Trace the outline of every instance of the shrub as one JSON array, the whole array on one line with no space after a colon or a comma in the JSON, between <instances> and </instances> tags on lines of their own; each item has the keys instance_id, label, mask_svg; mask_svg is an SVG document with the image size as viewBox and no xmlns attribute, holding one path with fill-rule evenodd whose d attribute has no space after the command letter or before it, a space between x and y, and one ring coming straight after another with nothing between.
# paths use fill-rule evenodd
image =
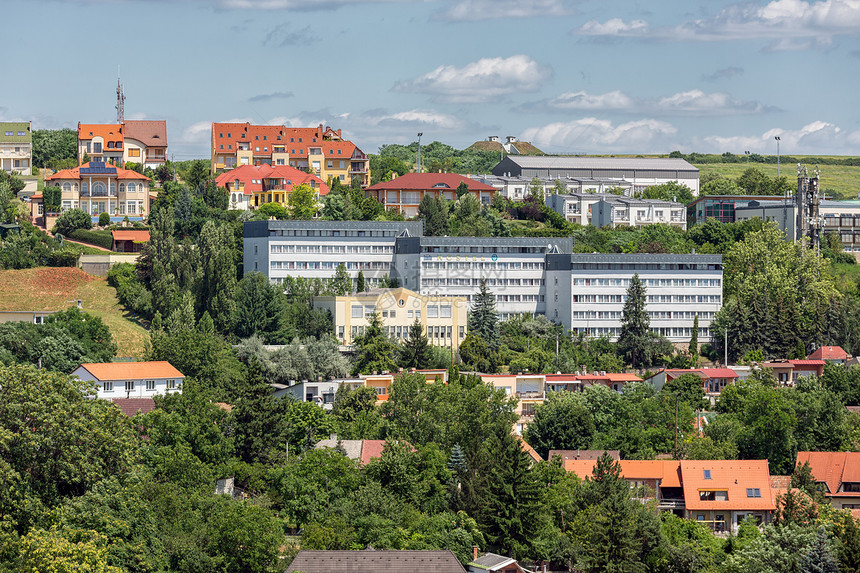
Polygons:
<instances>
[{"instance_id":1,"label":"shrub","mask_svg":"<svg viewBox=\"0 0 860 573\"><path fill-rule=\"evenodd\" d=\"M47 265L53 267L76 267L80 253L77 249L62 248L48 253L46 261Z\"/></svg>"},{"instance_id":2,"label":"shrub","mask_svg":"<svg viewBox=\"0 0 860 573\"><path fill-rule=\"evenodd\" d=\"M57 220L53 232L65 235L69 235L76 230L82 229L86 230L91 229L92 225L91 217L81 209L70 209L62 214Z\"/></svg>"},{"instance_id":3,"label":"shrub","mask_svg":"<svg viewBox=\"0 0 860 573\"><path fill-rule=\"evenodd\" d=\"M110 224L110 216L107 212L103 212L99 214L98 223L99 226L104 227Z\"/></svg>"},{"instance_id":4,"label":"shrub","mask_svg":"<svg viewBox=\"0 0 860 573\"><path fill-rule=\"evenodd\" d=\"M109 231L94 231L82 229L77 229L68 235L68 237L77 241L106 248L110 250L113 244L112 236Z\"/></svg>"}]
</instances>

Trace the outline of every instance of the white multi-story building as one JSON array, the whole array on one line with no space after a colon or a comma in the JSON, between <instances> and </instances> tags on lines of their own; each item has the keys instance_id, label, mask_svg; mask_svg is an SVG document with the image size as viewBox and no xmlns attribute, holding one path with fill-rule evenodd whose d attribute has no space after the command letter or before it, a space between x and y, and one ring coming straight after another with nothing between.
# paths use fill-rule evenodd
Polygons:
<instances>
[{"instance_id":1,"label":"white multi-story building","mask_svg":"<svg viewBox=\"0 0 860 573\"><path fill-rule=\"evenodd\" d=\"M600 199L592 206L591 224L599 227L608 226L614 227L621 226L632 226L636 227L652 224L666 224L686 230L686 206L681 203L650 199L639 199L624 197L613 197Z\"/></svg>"},{"instance_id":2,"label":"white multi-story building","mask_svg":"<svg viewBox=\"0 0 860 573\"><path fill-rule=\"evenodd\" d=\"M423 222L312 221L300 221L294 220L276 221L269 220L246 222L244 228L244 269L246 273L261 272L272 281L281 283L287 276L323 279L332 279L340 263L344 265L350 277L355 280L361 270L369 287L376 286L383 277L393 276L392 270L395 248L395 241L398 236L419 236L423 231ZM401 285L407 288L416 288L416 284L410 283L401 279Z\"/></svg>"},{"instance_id":3,"label":"white multi-story building","mask_svg":"<svg viewBox=\"0 0 860 573\"><path fill-rule=\"evenodd\" d=\"M699 315L699 339L710 338L709 324L722 304L722 255L624 254L552 254L547 256L547 317L576 332L584 332L593 337L607 336L615 340L620 335L622 312L628 287L634 274L638 273L646 288L647 304L651 329L674 342L690 341L694 318Z\"/></svg>"},{"instance_id":4,"label":"white multi-story building","mask_svg":"<svg viewBox=\"0 0 860 573\"><path fill-rule=\"evenodd\" d=\"M602 193L580 192L565 194L552 194L547 196L545 202L547 206L557 213L565 217L568 222L583 225L587 225L592 224L594 205L600 201L618 199L617 195Z\"/></svg>"},{"instance_id":5,"label":"white multi-story building","mask_svg":"<svg viewBox=\"0 0 860 573\"><path fill-rule=\"evenodd\" d=\"M32 167L32 135L31 122L0 122L0 168L8 173L16 172L29 175Z\"/></svg>"},{"instance_id":6,"label":"white multi-story building","mask_svg":"<svg viewBox=\"0 0 860 573\"><path fill-rule=\"evenodd\" d=\"M492 186L503 196L512 201L522 201L529 195L532 185L536 183L542 187L545 196L556 194L562 195L570 193L575 194L591 194L608 192L609 190L618 191L629 194L633 183L621 180L604 178L576 177L566 176L554 178L542 176L535 176L531 178L520 176L494 175L471 175L470 178L482 183ZM564 187L560 192L559 186Z\"/></svg>"},{"instance_id":7,"label":"white multi-story building","mask_svg":"<svg viewBox=\"0 0 860 573\"><path fill-rule=\"evenodd\" d=\"M185 376L167 361L143 362L83 363L71 374L81 380L97 383L97 397L103 399L138 398L150 398L156 395L163 395L181 392Z\"/></svg>"}]
</instances>

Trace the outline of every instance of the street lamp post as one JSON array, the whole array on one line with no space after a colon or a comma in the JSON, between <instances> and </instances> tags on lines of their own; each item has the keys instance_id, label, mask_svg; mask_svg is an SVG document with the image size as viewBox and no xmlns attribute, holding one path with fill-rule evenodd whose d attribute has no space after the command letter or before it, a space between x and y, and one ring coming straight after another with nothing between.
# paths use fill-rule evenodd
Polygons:
<instances>
[{"instance_id":1,"label":"street lamp post","mask_svg":"<svg viewBox=\"0 0 860 573\"><path fill-rule=\"evenodd\" d=\"M778 171L777 175L779 178L780 174L780 143L781 139L780 136L775 136L775 139L777 143L777 163Z\"/></svg>"},{"instance_id":2,"label":"street lamp post","mask_svg":"<svg viewBox=\"0 0 860 573\"><path fill-rule=\"evenodd\" d=\"M746 157L746 165L747 169L749 169L749 165L750 151L748 151L748 150L744 152Z\"/></svg>"},{"instance_id":3,"label":"street lamp post","mask_svg":"<svg viewBox=\"0 0 860 573\"><path fill-rule=\"evenodd\" d=\"M417 169L418 173L421 173L421 148L420 141L421 137L423 134L423 132L420 132L417 134L418 138L418 142L417 163Z\"/></svg>"}]
</instances>

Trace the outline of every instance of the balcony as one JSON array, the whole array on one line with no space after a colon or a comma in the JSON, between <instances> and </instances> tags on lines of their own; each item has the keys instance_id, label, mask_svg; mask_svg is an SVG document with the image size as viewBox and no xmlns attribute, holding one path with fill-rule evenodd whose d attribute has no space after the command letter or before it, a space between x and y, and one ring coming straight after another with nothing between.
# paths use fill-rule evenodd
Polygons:
<instances>
[{"instance_id":1,"label":"balcony","mask_svg":"<svg viewBox=\"0 0 860 573\"><path fill-rule=\"evenodd\" d=\"M679 509L685 509L685 499L659 499L658 502L658 508L662 510Z\"/></svg>"}]
</instances>

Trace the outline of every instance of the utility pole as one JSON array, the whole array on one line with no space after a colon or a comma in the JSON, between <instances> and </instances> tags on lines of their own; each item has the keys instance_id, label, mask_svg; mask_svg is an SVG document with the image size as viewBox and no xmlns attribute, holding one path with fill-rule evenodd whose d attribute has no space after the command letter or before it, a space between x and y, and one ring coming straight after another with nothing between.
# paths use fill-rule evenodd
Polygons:
<instances>
[{"instance_id":1,"label":"utility pole","mask_svg":"<svg viewBox=\"0 0 860 573\"><path fill-rule=\"evenodd\" d=\"M117 123L121 125L124 123L124 104L125 98L122 85L120 82L120 71L118 65L118 73L116 95L117 93L117 102L116 106L117 117Z\"/></svg>"},{"instance_id":2,"label":"utility pole","mask_svg":"<svg viewBox=\"0 0 860 573\"><path fill-rule=\"evenodd\" d=\"M775 136L775 139L777 143L777 163L778 171L777 175L779 178L780 174L780 143L781 139L780 136Z\"/></svg>"},{"instance_id":3,"label":"utility pole","mask_svg":"<svg viewBox=\"0 0 860 573\"><path fill-rule=\"evenodd\" d=\"M423 134L423 132L418 132L417 137L418 135L418 140L417 163L417 172L420 173L422 172L421 165L421 138Z\"/></svg>"}]
</instances>

